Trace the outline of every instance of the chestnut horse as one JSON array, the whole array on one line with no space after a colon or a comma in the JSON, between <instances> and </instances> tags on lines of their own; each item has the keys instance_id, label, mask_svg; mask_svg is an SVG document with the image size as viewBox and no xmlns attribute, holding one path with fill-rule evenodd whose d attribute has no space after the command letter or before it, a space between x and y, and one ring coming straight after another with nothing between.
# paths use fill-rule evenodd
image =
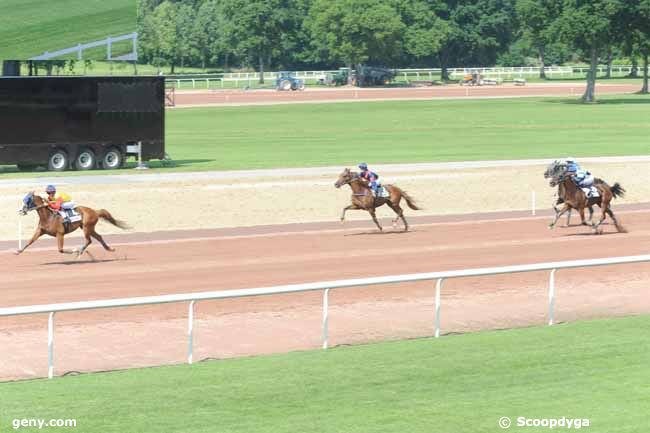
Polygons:
<instances>
[{"instance_id":1,"label":"chestnut horse","mask_svg":"<svg viewBox=\"0 0 650 433\"><path fill-rule=\"evenodd\" d=\"M566 165L557 163L557 167L552 172L550 184L552 187L561 186L562 190L563 208L556 212L555 218L548 227L552 229L561 215L572 208L578 210L583 225L589 225L585 222L584 213L584 209L597 205L601 207L601 217L597 224L591 221L591 226L594 234L598 234L602 233L600 226L605 219L607 214L611 217L618 232L626 232L625 228L621 225L611 209L611 201L615 198L624 196L626 190L617 182L611 187L605 182L599 179L598 182L594 181L594 187L599 191L599 197L588 197L576 184L572 178L572 174L566 171Z\"/></svg>"},{"instance_id":2,"label":"chestnut horse","mask_svg":"<svg viewBox=\"0 0 650 433\"><path fill-rule=\"evenodd\" d=\"M95 231L95 227L100 218L105 220L113 225L122 229L127 229L128 227L124 222L114 219L107 210L101 209L97 211L91 208L79 206L74 209L82 216L81 221L67 224L64 224L63 217L56 212L50 209L46 201L41 197L30 191L23 200L23 206L19 213L25 215L34 209L39 215L39 224L33 236L23 248L16 251L16 255L21 253L43 235L46 234L57 238L58 250L60 253L71 254L77 252L78 257L82 255L86 249L91 243L91 236L99 241L106 250L111 251L116 251L106 243L102 237ZM63 249L64 235L74 231L78 228L82 228L84 235L85 243L79 251Z\"/></svg>"},{"instance_id":3,"label":"chestnut horse","mask_svg":"<svg viewBox=\"0 0 650 433\"><path fill-rule=\"evenodd\" d=\"M401 219L404 224L404 232L408 231L408 224L403 214L403 211L399 204L403 196L410 208L414 210L420 210L413 199L405 191L394 185L382 185L390 193L389 197L374 197L371 189L367 182L360 177L358 173L352 171L347 168L339 175L338 179L335 183L335 187L339 188L347 183L352 188L351 205L344 208L341 217L342 224L345 219L345 214L347 210L367 210L380 231L383 230L376 217L376 208L386 204L397 214L393 222L393 226L396 226L398 219Z\"/></svg>"}]
</instances>

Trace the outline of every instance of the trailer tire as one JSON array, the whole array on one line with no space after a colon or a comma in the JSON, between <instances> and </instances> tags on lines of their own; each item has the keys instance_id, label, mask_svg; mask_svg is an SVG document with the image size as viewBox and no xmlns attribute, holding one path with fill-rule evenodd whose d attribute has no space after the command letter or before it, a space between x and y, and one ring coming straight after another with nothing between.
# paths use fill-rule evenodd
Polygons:
<instances>
[{"instance_id":1,"label":"trailer tire","mask_svg":"<svg viewBox=\"0 0 650 433\"><path fill-rule=\"evenodd\" d=\"M124 161L124 156L120 150L116 147L110 147L104 154L102 158L102 169L118 169L123 165Z\"/></svg>"},{"instance_id":2,"label":"trailer tire","mask_svg":"<svg viewBox=\"0 0 650 433\"><path fill-rule=\"evenodd\" d=\"M97 160L95 154L91 149L87 148L83 148L76 157L75 162L75 169L82 171L91 170L95 168L97 164Z\"/></svg>"},{"instance_id":3,"label":"trailer tire","mask_svg":"<svg viewBox=\"0 0 650 433\"><path fill-rule=\"evenodd\" d=\"M69 166L69 158L67 153L63 150L57 149L50 154L48 161L47 167L49 171L65 171Z\"/></svg>"}]
</instances>

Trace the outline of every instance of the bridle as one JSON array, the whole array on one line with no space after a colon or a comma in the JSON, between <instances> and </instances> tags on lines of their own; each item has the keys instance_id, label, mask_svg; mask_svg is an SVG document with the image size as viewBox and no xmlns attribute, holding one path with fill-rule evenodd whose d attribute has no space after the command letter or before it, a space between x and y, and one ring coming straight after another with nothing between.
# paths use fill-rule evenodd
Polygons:
<instances>
[{"instance_id":1,"label":"bridle","mask_svg":"<svg viewBox=\"0 0 650 433\"><path fill-rule=\"evenodd\" d=\"M27 215L27 213L31 211L36 210L47 207L47 203L44 203L40 205L36 205L34 200L34 196L33 194L29 196L29 201L25 202L24 203L23 207L18 211L20 215Z\"/></svg>"}]
</instances>

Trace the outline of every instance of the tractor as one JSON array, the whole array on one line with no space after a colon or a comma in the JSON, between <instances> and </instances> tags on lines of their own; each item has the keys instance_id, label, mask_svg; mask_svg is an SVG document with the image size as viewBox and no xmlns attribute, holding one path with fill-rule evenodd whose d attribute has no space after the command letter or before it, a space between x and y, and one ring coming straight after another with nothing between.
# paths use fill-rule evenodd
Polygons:
<instances>
[{"instance_id":1,"label":"tractor","mask_svg":"<svg viewBox=\"0 0 650 433\"><path fill-rule=\"evenodd\" d=\"M323 80L323 84L330 86L339 86L348 84L349 78L352 73L350 69L351 68L343 67L334 73L328 73Z\"/></svg>"},{"instance_id":2,"label":"tractor","mask_svg":"<svg viewBox=\"0 0 650 433\"><path fill-rule=\"evenodd\" d=\"M388 85L395 77L395 71L387 68L362 65L358 65L356 71L356 85L359 87L377 86Z\"/></svg>"},{"instance_id":3,"label":"tractor","mask_svg":"<svg viewBox=\"0 0 650 433\"><path fill-rule=\"evenodd\" d=\"M294 77L291 72L283 71L279 72L275 82L276 90L282 91L286 91L293 90L291 91L300 90L304 90L305 86L303 80Z\"/></svg>"}]
</instances>

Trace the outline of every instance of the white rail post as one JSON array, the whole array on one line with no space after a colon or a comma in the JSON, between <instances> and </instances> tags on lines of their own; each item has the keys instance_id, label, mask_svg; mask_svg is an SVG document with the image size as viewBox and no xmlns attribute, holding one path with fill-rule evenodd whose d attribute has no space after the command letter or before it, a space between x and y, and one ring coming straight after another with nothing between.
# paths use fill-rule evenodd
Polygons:
<instances>
[{"instance_id":1,"label":"white rail post","mask_svg":"<svg viewBox=\"0 0 650 433\"><path fill-rule=\"evenodd\" d=\"M554 315L555 293L555 275L556 269L552 269L549 280L549 317L548 326L553 325L554 321Z\"/></svg>"},{"instance_id":2,"label":"white rail post","mask_svg":"<svg viewBox=\"0 0 650 433\"><path fill-rule=\"evenodd\" d=\"M53 378L54 362L54 336L53 332L54 320L54 312L50 312L48 320L48 378L51 379Z\"/></svg>"},{"instance_id":3,"label":"white rail post","mask_svg":"<svg viewBox=\"0 0 650 433\"><path fill-rule=\"evenodd\" d=\"M329 289L325 289L323 296L323 306L322 327L322 331L323 343L322 348L327 350L328 346L328 299Z\"/></svg>"},{"instance_id":4,"label":"white rail post","mask_svg":"<svg viewBox=\"0 0 650 433\"><path fill-rule=\"evenodd\" d=\"M436 283L435 306L435 337L438 338L440 334L440 295L442 284L445 278L439 278Z\"/></svg>"},{"instance_id":5,"label":"white rail post","mask_svg":"<svg viewBox=\"0 0 650 433\"><path fill-rule=\"evenodd\" d=\"M536 193L533 189L532 194L532 216L535 216L536 214Z\"/></svg>"},{"instance_id":6,"label":"white rail post","mask_svg":"<svg viewBox=\"0 0 650 433\"><path fill-rule=\"evenodd\" d=\"M188 320L188 364L192 364L193 360L193 329L194 307L196 301L192 300L189 305Z\"/></svg>"}]
</instances>

